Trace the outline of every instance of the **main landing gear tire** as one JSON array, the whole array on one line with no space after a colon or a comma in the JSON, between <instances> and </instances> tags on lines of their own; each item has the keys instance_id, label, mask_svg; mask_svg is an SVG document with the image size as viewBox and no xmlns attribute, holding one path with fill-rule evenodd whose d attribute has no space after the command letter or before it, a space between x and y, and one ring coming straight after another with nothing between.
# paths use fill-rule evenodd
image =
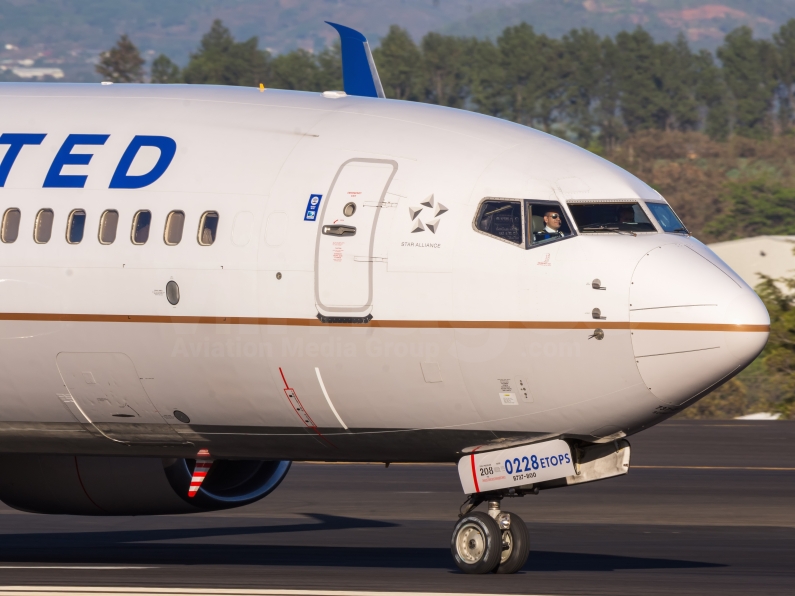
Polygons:
<instances>
[{"instance_id":1,"label":"main landing gear tire","mask_svg":"<svg viewBox=\"0 0 795 596\"><path fill-rule=\"evenodd\" d=\"M512 574L521 570L527 561L530 549L529 542L529 534L525 523L518 515L508 512L502 512L501 517L503 515L508 516L510 523L509 529L502 530L502 548L500 560L494 571L499 574Z\"/></svg>"},{"instance_id":2,"label":"main landing gear tire","mask_svg":"<svg viewBox=\"0 0 795 596\"><path fill-rule=\"evenodd\" d=\"M496 521L486 513L474 512L466 515L457 522L452 535L451 550L454 560L461 571L468 574L484 574L489 573L496 569L499 564L502 551L502 534Z\"/></svg>"}]
</instances>

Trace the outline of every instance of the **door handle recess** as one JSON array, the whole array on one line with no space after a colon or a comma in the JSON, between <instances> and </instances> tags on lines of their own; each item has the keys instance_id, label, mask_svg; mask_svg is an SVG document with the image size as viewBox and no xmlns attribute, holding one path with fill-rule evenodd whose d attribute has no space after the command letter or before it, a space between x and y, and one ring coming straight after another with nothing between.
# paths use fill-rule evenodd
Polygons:
<instances>
[{"instance_id":1,"label":"door handle recess","mask_svg":"<svg viewBox=\"0 0 795 596\"><path fill-rule=\"evenodd\" d=\"M356 227L347 225L326 225L322 227L322 234L326 235L341 236L352 236L356 234Z\"/></svg>"},{"instance_id":2,"label":"door handle recess","mask_svg":"<svg viewBox=\"0 0 795 596\"><path fill-rule=\"evenodd\" d=\"M387 257L354 256L353 258L354 262L387 262Z\"/></svg>"}]
</instances>

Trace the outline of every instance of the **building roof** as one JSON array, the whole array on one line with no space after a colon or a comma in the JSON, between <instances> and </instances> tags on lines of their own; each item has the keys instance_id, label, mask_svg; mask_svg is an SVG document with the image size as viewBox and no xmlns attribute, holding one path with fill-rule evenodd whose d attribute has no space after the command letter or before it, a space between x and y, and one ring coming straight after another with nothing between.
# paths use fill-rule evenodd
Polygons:
<instances>
[{"instance_id":1,"label":"building roof","mask_svg":"<svg viewBox=\"0 0 795 596\"><path fill-rule=\"evenodd\" d=\"M759 236L737 240L715 243L707 245L753 288L761 282L760 273L773 278L788 277L795 277L795 236Z\"/></svg>"},{"instance_id":2,"label":"building roof","mask_svg":"<svg viewBox=\"0 0 795 596\"><path fill-rule=\"evenodd\" d=\"M17 76L24 79L38 78L42 78L46 76L49 76L55 79L60 79L64 78L64 74L61 68L31 67L15 67L10 70Z\"/></svg>"}]
</instances>

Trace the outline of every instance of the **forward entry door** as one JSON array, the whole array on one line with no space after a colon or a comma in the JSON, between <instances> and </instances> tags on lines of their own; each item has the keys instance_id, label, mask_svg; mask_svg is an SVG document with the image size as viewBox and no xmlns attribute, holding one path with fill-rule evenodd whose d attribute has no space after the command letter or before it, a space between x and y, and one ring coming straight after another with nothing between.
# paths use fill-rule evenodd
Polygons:
<instances>
[{"instance_id":1,"label":"forward entry door","mask_svg":"<svg viewBox=\"0 0 795 596\"><path fill-rule=\"evenodd\" d=\"M373 293L373 250L379 215L386 193L398 167L394 160L362 159L350 159L342 165L335 176L321 211L316 247L315 264L315 297L320 316L332 318L366 318L372 309Z\"/></svg>"},{"instance_id":2,"label":"forward entry door","mask_svg":"<svg viewBox=\"0 0 795 596\"><path fill-rule=\"evenodd\" d=\"M141 382L133 362L125 353L68 353L64 352L57 355L57 365L63 381L81 414L102 434L112 440L128 443L169 444L182 443L180 436L168 425L151 401Z\"/></svg>"}]
</instances>

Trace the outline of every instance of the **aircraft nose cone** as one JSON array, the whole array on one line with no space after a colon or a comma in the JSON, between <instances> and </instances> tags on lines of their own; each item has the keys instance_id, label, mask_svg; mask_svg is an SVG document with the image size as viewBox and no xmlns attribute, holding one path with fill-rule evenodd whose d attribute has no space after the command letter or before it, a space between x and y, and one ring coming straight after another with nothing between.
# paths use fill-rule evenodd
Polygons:
<instances>
[{"instance_id":1,"label":"aircraft nose cone","mask_svg":"<svg viewBox=\"0 0 795 596\"><path fill-rule=\"evenodd\" d=\"M630 318L634 354L639 371L650 390L662 403L678 406L703 395L750 364L763 349L769 334L769 316L763 303L754 291L719 266L686 245L666 245L649 251L639 262L635 270L630 288Z\"/></svg>"},{"instance_id":2,"label":"aircraft nose cone","mask_svg":"<svg viewBox=\"0 0 795 596\"><path fill-rule=\"evenodd\" d=\"M729 324L746 330L726 333L726 347L734 356L739 364L740 370L750 364L762 351L769 336L769 327L770 323L769 314L763 302L753 290L747 288L727 307L727 319Z\"/></svg>"}]
</instances>

